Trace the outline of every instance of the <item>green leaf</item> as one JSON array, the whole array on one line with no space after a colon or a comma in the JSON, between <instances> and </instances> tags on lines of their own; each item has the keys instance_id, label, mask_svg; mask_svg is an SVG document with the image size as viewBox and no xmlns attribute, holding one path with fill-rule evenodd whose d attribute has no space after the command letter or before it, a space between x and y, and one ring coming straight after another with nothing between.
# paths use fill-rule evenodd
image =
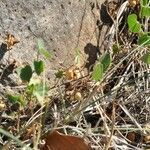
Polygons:
<instances>
[{"instance_id":1,"label":"green leaf","mask_svg":"<svg viewBox=\"0 0 150 150\"><path fill-rule=\"evenodd\" d=\"M147 35L147 34L143 34L145 35L140 36L138 40L138 44L141 45L143 44L145 46L146 45L150 45L150 36Z\"/></svg>"},{"instance_id":2,"label":"green leaf","mask_svg":"<svg viewBox=\"0 0 150 150\"><path fill-rule=\"evenodd\" d=\"M20 80L27 81L29 82L32 76L32 69L30 65L26 65L25 67L21 69L20 77L22 79Z\"/></svg>"},{"instance_id":3,"label":"green leaf","mask_svg":"<svg viewBox=\"0 0 150 150\"><path fill-rule=\"evenodd\" d=\"M51 57L50 53L45 49L44 42L42 39L38 39L38 45L39 53L43 55L44 55L45 58L50 59Z\"/></svg>"},{"instance_id":4,"label":"green leaf","mask_svg":"<svg viewBox=\"0 0 150 150\"><path fill-rule=\"evenodd\" d=\"M141 30L142 32L141 25L137 20L137 15L136 14L132 14L130 15L129 15L127 20L129 28L130 31L134 33L139 33Z\"/></svg>"},{"instance_id":5,"label":"green leaf","mask_svg":"<svg viewBox=\"0 0 150 150\"><path fill-rule=\"evenodd\" d=\"M40 78L32 77L30 80L30 81L27 87L27 93L31 95L33 95L33 93L35 90L36 85L42 84L41 83L41 82Z\"/></svg>"},{"instance_id":6,"label":"green leaf","mask_svg":"<svg viewBox=\"0 0 150 150\"><path fill-rule=\"evenodd\" d=\"M37 75L40 75L44 70L44 62L42 61L34 61L34 69Z\"/></svg>"},{"instance_id":7,"label":"green leaf","mask_svg":"<svg viewBox=\"0 0 150 150\"><path fill-rule=\"evenodd\" d=\"M75 51L75 64L80 64L81 62L81 56L82 56L81 52L79 48L76 48Z\"/></svg>"},{"instance_id":8,"label":"green leaf","mask_svg":"<svg viewBox=\"0 0 150 150\"><path fill-rule=\"evenodd\" d=\"M46 93L47 95L48 90L47 86L45 86L41 83L39 84L34 85L33 95L37 98L40 104L43 105L45 97Z\"/></svg>"},{"instance_id":9,"label":"green leaf","mask_svg":"<svg viewBox=\"0 0 150 150\"><path fill-rule=\"evenodd\" d=\"M140 0L141 6L144 6L148 4L149 0Z\"/></svg>"},{"instance_id":10,"label":"green leaf","mask_svg":"<svg viewBox=\"0 0 150 150\"><path fill-rule=\"evenodd\" d=\"M41 83L41 79L38 77L34 77L30 79L29 85L33 85L32 84L34 85L39 84Z\"/></svg>"},{"instance_id":11,"label":"green leaf","mask_svg":"<svg viewBox=\"0 0 150 150\"><path fill-rule=\"evenodd\" d=\"M142 58L142 61L149 65L150 63L150 53L146 53Z\"/></svg>"},{"instance_id":12,"label":"green leaf","mask_svg":"<svg viewBox=\"0 0 150 150\"><path fill-rule=\"evenodd\" d=\"M103 65L103 72L105 73L109 66L110 66L111 62L110 54L109 53L105 53L107 54L104 54L100 60L102 65Z\"/></svg>"},{"instance_id":13,"label":"green leaf","mask_svg":"<svg viewBox=\"0 0 150 150\"><path fill-rule=\"evenodd\" d=\"M107 53L103 55L100 59L98 63L96 63L93 69L92 75L92 79L96 81L100 81L102 79L103 75L107 70L109 67L111 63L111 60L110 55L111 54Z\"/></svg>"},{"instance_id":14,"label":"green leaf","mask_svg":"<svg viewBox=\"0 0 150 150\"><path fill-rule=\"evenodd\" d=\"M96 63L93 69L92 75L92 79L96 81L100 81L102 79L103 75L103 65L99 62L100 63Z\"/></svg>"},{"instance_id":15,"label":"green leaf","mask_svg":"<svg viewBox=\"0 0 150 150\"><path fill-rule=\"evenodd\" d=\"M148 6L145 6L141 7L141 12L140 13L142 17L150 17L150 7Z\"/></svg>"},{"instance_id":16,"label":"green leaf","mask_svg":"<svg viewBox=\"0 0 150 150\"><path fill-rule=\"evenodd\" d=\"M23 98L21 95L12 95L8 94L7 96L9 101L12 103L20 103L23 107L25 105L25 101L24 103Z\"/></svg>"},{"instance_id":17,"label":"green leaf","mask_svg":"<svg viewBox=\"0 0 150 150\"><path fill-rule=\"evenodd\" d=\"M27 86L26 93L27 93L29 97L33 96L34 86L34 84L30 84Z\"/></svg>"}]
</instances>

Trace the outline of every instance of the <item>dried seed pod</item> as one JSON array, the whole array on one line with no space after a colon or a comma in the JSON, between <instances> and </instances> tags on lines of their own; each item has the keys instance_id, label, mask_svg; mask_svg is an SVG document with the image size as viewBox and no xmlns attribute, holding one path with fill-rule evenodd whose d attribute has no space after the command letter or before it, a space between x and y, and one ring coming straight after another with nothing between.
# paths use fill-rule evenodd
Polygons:
<instances>
[{"instance_id":1,"label":"dried seed pod","mask_svg":"<svg viewBox=\"0 0 150 150\"><path fill-rule=\"evenodd\" d=\"M76 101L77 99L78 101L82 100L82 94L80 92L76 92L74 97Z\"/></svg>"},{"instance_id":2,"label":"dried seed pod","mask_svg":"<svg viewBox=\"0 0 150 150\"><path fill-rule=\"evenodd\" d=\"M15 38L15 36L11 34L7 34L5 40L5 41L7 45L8 50L9 49L17 43L19 43L19 40Z\"/></svg>"},{"instance_id":3,"label":"dried seed pod","mask_svg":"<svg viewBox=\"0 0 150 150\"><path fill-rule=\"evenodd\" d=\"M134 7L139 4L139 0L128 0L129 4L129 6Z\"/></svg>"}]
</instances>

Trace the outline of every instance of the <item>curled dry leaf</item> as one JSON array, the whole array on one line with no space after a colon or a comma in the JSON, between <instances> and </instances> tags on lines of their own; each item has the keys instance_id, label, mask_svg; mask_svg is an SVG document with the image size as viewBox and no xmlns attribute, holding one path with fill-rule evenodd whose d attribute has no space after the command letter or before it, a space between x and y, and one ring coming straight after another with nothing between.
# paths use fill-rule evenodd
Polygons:
<instances>
[{"instance_id":1,"label":"curled dry leaf","mask_svg":"<svg viewBox=\"0 0 150 150\"><path fill-rule=\"evenodd\" d=\"M134 7L139 4L139 0L128 0L130 6L133 7Z\"/></svg>"},{"instance_id":2,"label":"curled dry leaf","mask_svg":"<svg viewBox=\"0 0 150 150\"><path fill-rule=\"evenodd\" d=\"M45 143L46 142L43 148L40 149L43 150L92 150L90 146L89 146L85 143L84 139L80 138L81 137L72 136L61 134L57 131L53 131L53 132L47 135L45 139Z\"/></svg>"},{"instance_id":3,"label":"curled dry leaf","mask_svg":"<svg viewBox=\"0 0 150 150\"><path fill-rule=\"evenodd\" d=\"M11 34L7 34L7 35L5 39L6 45L7 43L7 48L9 49L17 43L19 43L19 40L14 37L15 36Z\"/></svg>"},{"instance_id":4,"label":"curled dry leaf","mask_svg":"<svg viewBox=\"0 0 150 150\"><path fill-rule=\"evenodd\" d=\"M80 78L81 77L81 73L79 68L75 66L73 66L71 67L65 71L65 75L67 80L75 80Z\"/></svg>"},{"instance_id":5,"label":"curled dry leaf","mask_svg":"<svg viewBox=\"0 0 150 150\"><path fill-rule=\"evenodd\" d=\"M76 79L76 77L73 69L72 68L68 68L70 69L66 70L65 75L67 80L72 80Z\"/></svg>"}]
</instances>

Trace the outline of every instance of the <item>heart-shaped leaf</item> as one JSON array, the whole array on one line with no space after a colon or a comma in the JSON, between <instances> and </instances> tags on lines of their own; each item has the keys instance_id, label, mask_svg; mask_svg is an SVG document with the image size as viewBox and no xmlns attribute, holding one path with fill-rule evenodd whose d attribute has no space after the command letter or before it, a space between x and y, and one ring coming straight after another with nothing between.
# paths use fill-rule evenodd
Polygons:
<instances>
[{"instance_id":1,"label":"heart-shaped leaf","mask_svg":"<svg viewBox=\"0 0 150 150\"><path fill-rule=\"evenodd\" d=\"M34 69L37 75L40 75L44 70L44 62L42 61L34 61Z\"/></svg>"},{"instance_id":2,"label":"heart-shaped leaf","mask_svg":"<svg viewBox=\"0 0 150 150\"><path fill-rule=\"evenodd\" d=\"M137 15L136 14L132 14L130 15L129 15L127 20L129 28L130 31L134 33L139 33L141 30L142 32L141 25L138 21L137 19Z\"/></svg>"},{"instance_id":3,"label":"heart-shaped leaf","mask_svg":"<svg viewBox=\"0 0 150 150\"><path fill-rule=\"evenodd\" d=\"M150 36L146 34L145 34L141 36L140 36L138 40L138 44L141 45L143 44L145 46L146 45L150 45Z\"/></svg>"},{"instance_id":4,"label":"heart-shaped leaf","mask_svg":"<svg viewBox=\"0 0 150 150\"><path fill-rule=\"evenodd\" d=\"M21 69L20 77L22 81L28 81L29 82L32 76L32 69L30 65L26 65L25 67Z\"/></svg>"}]
</instances>

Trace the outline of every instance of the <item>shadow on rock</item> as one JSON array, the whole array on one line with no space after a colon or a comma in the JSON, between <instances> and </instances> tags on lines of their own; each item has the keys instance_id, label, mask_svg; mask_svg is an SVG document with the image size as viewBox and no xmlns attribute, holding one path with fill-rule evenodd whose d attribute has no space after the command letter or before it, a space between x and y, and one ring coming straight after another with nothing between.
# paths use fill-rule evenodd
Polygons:
<instances>
[{"instance_id":1,"label":"shadow on rock","mask_svg":"<svg viewBox=\"0 0 150 150\"><path fill-rule=\"evenodd\" d=\"M15 63L17 62L15 61L11 63L7 66L5 65L1 66L0 77L0 83L3 85L8 85L12 86L16 85L13 80L14 79L12 79L8 76L14 73L13 72L16 67Z\"/></svg>"},{"instance_id":2,"label":"shadow on rock","mask_svg":"<svg viewBox=\"0 0 150 150\"><path fill-rule=\"evenodd\" d=\"M93 45L90 43L89 43L85 46L84 51L88 56L87 61L87 62L85 66L88 70L88 71L92 71L93 67L93 66L95 63L97 59L98 55L100 55L99 48L98 47Z\"/></svg>"},{"instance_id":3,"label":"shadow on rock","mask_svg":"<svg viewBox=\"0 0 150 150\"><path fill-rule=\"evenodd\" d=\"M2 59L7 51L7 45L3 43L2 43L0 47L0 61Z\"/></svg>"},{"instance_id":4,"label":"shadow on rock","mask_svg":"<svg viewBox=\"0 0 150 150\"><path fill-rule=\"evenodd\" d=\"M103 3L101 6L100 13L100 18L103 24L108 25L110 25L110 27L113 23L113 21L111 17L108 13L106 4Z\"/></svg>"}]
</instances>

